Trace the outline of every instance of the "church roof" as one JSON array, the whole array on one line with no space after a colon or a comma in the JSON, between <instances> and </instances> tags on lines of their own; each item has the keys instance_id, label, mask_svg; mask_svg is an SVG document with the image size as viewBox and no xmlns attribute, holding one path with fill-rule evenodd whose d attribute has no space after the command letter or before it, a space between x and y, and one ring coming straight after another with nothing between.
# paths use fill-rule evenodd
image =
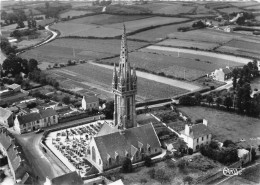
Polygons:
<instances>
[{"instance_id":1,"label":"church roof","mask_svg":"<svg viewBox=\"0 0 260 185\"><path fill-rule=\"evenodd\" d=\"M116 132L120 131L116 128L114 127L112 127L105 122L102 126L100 130L96 136L96 137L99 136L110 134Z\"/></svg>"},{"instance_id":2,"label":"church roof","mask_svg":"<svg viewBox=\"0 0 260 185\"><path fill-rule=\"evenodd\" d=\"M52 184L53 185L83 185L84 183L80 176L78 175L76 171L70 173L68 173L58 177L54 178L51 180Z\"/></svg>"},{"instance_id":3,"label":"church roof","mask_svg":"<svg viewBox=\"0 0 260 185\"><path fill-rule=\"evenodd\" d=\"M160 148L160 143L158 138L155 132L153 125L150 123L139 127L135 127L120 131L94 137L94 139L102 160L103 161L107 160L108 155L112 157L116 156L115 155L115 151L119 156L125 156L125 154L126 150L130 155L131 153L131 148L139 148L141 142L144 147L148 145L153 148Z\"/></svg>"}]
</instances>

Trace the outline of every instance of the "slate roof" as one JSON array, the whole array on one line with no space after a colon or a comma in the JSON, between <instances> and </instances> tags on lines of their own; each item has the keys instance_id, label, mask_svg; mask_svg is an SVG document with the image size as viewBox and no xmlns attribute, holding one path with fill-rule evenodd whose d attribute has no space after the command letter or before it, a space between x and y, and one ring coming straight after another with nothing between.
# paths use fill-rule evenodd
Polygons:
<instances>
[{"instance_id":1,"label":"slate roof","mask_svg":"<svg viewBox=\"0 0 260 185\"><path fill-rule=\"evenodd\" d=\"M0 119L8 119L11 115L12 117L12 112L10 110L0 107Z\"/></svg>"},{"instance_id":2,"label":"slate roof","mask_svg":"<svg viewBox=\"0 0 260 185\"><path fill-rule=\"evenodd\" d=\"M193 125L192 124L191 129L193 133L192 137L194 138L198 138L206 135L211 134L211 132L208 128L207 126L202 123L197 124Z\"/></svg>"},{"instance_id":3,"label":"slate roof","mask_svg":"<svg viewBox=\"0 0 260 185\"><path fill-rule=\"evenodd\" d=\"M76 171L70 173L68 173L64 175L54 178L51 180L52 184L53 185L83 185L83 181L79 175L78 175Z\"/></svg>"},{"instance_id":4,"label":"slate roof","mask_svg":"<svg viewBox=\"0 0 260 185\"><path fill-rule=\"evenodd\" d=\"M130 155L131 153L131 148L136 147L134 148L138 148L138 142L142 143L144 147L148 147L146 146L149 145L153 148L160 148L160 143L152 124L151 123L138 127L134 127L123 131L115 132L110 134L99 136L94 137L95 142L101 157L102 161L108 160L107 159L108 154L109 156L113 158L115 157L115 153L116 151L119 156L125 156L125 154L126 150Z\"/></svg>"},{"instance_id":5,"label":"slate roof","mask_svg":"<svg viewBox=\"0 0 260 185\"><path fill-rule=\"evenodd\" d=\"M91 103L98 102L99 101L98 97L94 96L92 96L88 97L84 96L86 103Z\"/></svg>"},{"instance_id":6,"label":"slate roof","mask_svg":"<svg viewBox=\"0 0 260 185\"><path fill-rule=\"evenodd\" d=\"M114 128L110 126L106 123L104 123L101 128L99 132L98 132L96 136L100 136L109 134L120 131L116 128Z\"/></svg>"},{"instance_id":7,"label":"slate roof","mask_svg":"<svg viewBox=\"0 0 260 185\"><path fill-rule=\"evenodd\" d=\"M229 68L224 68L223 70L224 74L228 74L232 72Z\"/></svg>"},{"instance_id":8,"label":"slate roof","mask_svg":"<svg viewBox=\"0 0 260 185\"><path fill-rule=\"evenodd\" d=\"M41 117L42 118L44 118L57 115L57 113L54 109L50 108L45 110L40 111Z\"/></svg>"}]
</instances>

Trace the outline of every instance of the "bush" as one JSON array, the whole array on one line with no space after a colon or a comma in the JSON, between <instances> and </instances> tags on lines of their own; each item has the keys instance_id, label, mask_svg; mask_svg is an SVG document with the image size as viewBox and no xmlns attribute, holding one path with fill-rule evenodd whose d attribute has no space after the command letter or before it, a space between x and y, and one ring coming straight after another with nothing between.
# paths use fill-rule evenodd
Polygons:
<instances>
[{"instance_id":1,"label":"bush","mask_svg":"<svg viewBox=\"0 0 260 185\"><path fill-rule=\"evenodd\" d=\"M229 147L229 145L235 145L235 143L233 141L229 140L225 140L223 143L223 147Z\"/></svg>"},{"instance_id":2,"label":"bush","mask_svg":"<svg viewBox=\"0 0 260 185\"><path fill-rule=\"evenodd\" d=\"M150 170L149 169L148 174L151 176L149 177L158 181L163 184L169 182L170 180L170 176L166 174L165 170L161 169L155 170L154 168Z\"/></svg>"},{"instance_id":3,"label":"bush","mask_svg":"<svg viewBox=\"0 0 260 185\"><path fill-rule=\"evenodd\" d=\"M188 148L188 154L191 155L193 154L193 149L192 148Z\"/></svg>"},{"instance_id":4,"label":"bush","mask_svg":"<svg viewBox=\"0 0 260 185\"><path fill-rule=\"evenodd\" d=\"M129 158L125 158L125 159L122 166L122 171L125 173L129 173L133 171L133 168L131 160Z\"/></svg>"},{"instance_id":5,"label":"bush","mask_svg":"<svg viewBox=\"0 0 260 185\"><path fill-rule=\"evenodd\" d=\"M151 157L147 156L145 156L144 161L145 161L144 164L147 168L148 167L152 166L152 162Z\"/></svg>"},{"instance_id":6,"label":"bush","mask_svg":"<svg viewBox=\"0 0 260 185\"><path fill-rule=\"evenodd\" d=\"M188 185L192 184L193 180L193 178L189 176L187 176L183 178L183 182L186 184L187 182Z\"/></svg>"},{"instance_id":7,"label":"bush","mask_svg":"<svg viewBox=\"0 0 260 185\"><path fill-rule=\"evenodd\" d=\"M0 182L2 182L6 176L3 170L0 170Z\"/></svg>"},{"instance_id":8,"label":"bush","mask_svg":"<svg viewBox=\"0 0 260 185\"><path fill-rule=\"evenodd\" d=\"M140 181L141 184L145 183L144 184L148 182L148 180L144 178L143 177Z\"/></svg>"}]
</instances>

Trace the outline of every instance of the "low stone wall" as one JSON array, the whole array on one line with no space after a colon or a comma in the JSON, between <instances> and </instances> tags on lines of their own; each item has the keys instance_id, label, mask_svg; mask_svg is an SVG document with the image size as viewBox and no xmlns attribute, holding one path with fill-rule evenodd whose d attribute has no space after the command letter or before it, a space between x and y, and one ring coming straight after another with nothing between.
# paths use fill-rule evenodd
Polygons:
<instances>
[{"instance_id":1,"label":"low stone wall","mask_svg":"<svg viewBox=\"0 0 260 185\"><path fill-rule=\"evenodd\" d=\"M43 143L43 141L40 142L40 147L42 148L45 153L46 154L53 159L60 168L63 169L64 172L69 173L72 171L60 160L59 159L47 146Z\"/></svg>"}]
</instances>

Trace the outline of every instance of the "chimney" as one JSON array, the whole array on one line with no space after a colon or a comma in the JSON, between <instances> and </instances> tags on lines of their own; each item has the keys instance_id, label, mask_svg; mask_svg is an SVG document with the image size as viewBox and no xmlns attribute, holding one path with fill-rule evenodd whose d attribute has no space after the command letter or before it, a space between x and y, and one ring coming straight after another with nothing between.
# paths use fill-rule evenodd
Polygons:
<instances>
[{"instance_id":1,"label":"chimney","mask_svg":"<svg viewBox=\"0 0 260 185\"><path fill-rule=\"evenodd\" d=\"M208 121L205 119L203 119L203 124L206 126L208 126Z\"/></svg>"}]
</instances>

